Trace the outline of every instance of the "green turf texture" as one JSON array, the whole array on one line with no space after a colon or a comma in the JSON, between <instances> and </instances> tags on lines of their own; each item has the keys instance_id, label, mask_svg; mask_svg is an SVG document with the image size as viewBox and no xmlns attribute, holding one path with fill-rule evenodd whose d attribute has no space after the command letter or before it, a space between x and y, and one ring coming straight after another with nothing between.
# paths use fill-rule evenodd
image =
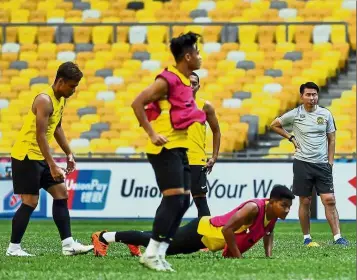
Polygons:
<instances>
[{"instance_id":1,"label":"green turf texture","mask_svg":"<svg viewBox=\"0 0 357 280\"><path fill-rule=\"evenodd\" d=\"M52 220L31 220L23 241L23 248L38 256L31 258L24 258L6 257L5 253L10 235L11 227L11 220L0 220L0 279L72 279L76 280L83 279L182 279L186 280L231 279L277 280L282 279L356 279L356 223L341 223L342 234L350 241L350 246L344 247L332 245L332 237L327 223L312 223L312 232L314 241L319 242L321 246L317 248L307 248L302 245L302 237L298 222L278 223L275 230L275 240L272 259L265 258L263 247L261 242L244 254L245 259L222 259L220 253L203 252L187 255L169 256L168 260L178 272L174 273L150 271L140 265L137 258L131 257L126 246L122 244L112 244L109 249L107 257L101 258L94 257L92 253L88 255L66 257L61 255L61 248L58 233ZM78 220L72 222L73 236L83 243L89 243L91 232L106 229L110 231L135 229L142 230L151 229L151 222L145 221L97 221Z\"/></svg>"}]
</instances>

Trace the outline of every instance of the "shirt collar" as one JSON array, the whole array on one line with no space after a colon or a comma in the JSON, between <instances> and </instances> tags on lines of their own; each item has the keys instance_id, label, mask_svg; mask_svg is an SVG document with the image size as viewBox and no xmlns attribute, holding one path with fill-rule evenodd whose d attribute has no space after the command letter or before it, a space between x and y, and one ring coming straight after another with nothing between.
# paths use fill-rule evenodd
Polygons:
<instances>
[{"instance_id":1,"label":"shirt collar","mask_svg":"<svg viewBox=\"0 0 357 280\"><path fill-rule=\"evenodd\" d=\"M191 86L190 80L183 75L176 67L172 66L168 66L167 71L168 71L174 74L179 77L182 83L187 86Z\"/></svg>"}]
</instances>

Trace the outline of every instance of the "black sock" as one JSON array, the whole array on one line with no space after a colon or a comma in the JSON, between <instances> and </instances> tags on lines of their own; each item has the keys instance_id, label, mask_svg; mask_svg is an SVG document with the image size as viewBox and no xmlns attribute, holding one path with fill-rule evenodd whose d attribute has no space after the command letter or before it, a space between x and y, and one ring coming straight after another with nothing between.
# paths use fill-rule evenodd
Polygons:
<instances>
[{"instance_id":1,"label":"black sock","mask_svg":"<svg viewBox=\"0 0 357 280\"><path fill-rule=\"evenodd\" d=\"M208 206L207 199L206 197L196 197L192 199L194 200L194 201L198 211L198 217L206 216L210 216L210 211Z\"/></svg>"},{"instance_id":2,"label":"black sock","mask_svg":"<svg viewBox=\"0 0 357 280\"><path fill-rule=\"evenodd\" d=\"M171 232L171 228L182 211L182 209L184 202L184 195L175 195L171 196L164 196L156 212L156 213L153 225L153 229L152 238L157 241L161 242L164 241L168 241L169 236Z\"/></svg>"},{"instance_id":3,"label":"black sock","mask_svg":"<svg viewBox=\"0 0 357 280\"><path fill-rule=\"evenodd\" d=\"M173 222L169 232L168 238L166 242L170 243L171 241L174 237L181 223L182 219L184 215L188 209L190 205L190 196L188 193L186 196L186 194L182 196L184 197L183 202L181 205L181 209L180 211Z\"/></svg>"},{"instance_id":4,"label":"black sock","mask_svg":"<svg viewBox=\"0 0 357 280\"><path fill-rule=\"evenodd\" d=\"M17 244L21 243L22 238L25 232L30 219L31 215L35 209L35 208L32 207L23 203L21 205L13 217L12 222L12 226L11 243Z\"/></svg>"},{"instance_id":5,"label":"black sock","mask_svg":"<svg viewBox=\"0 0 357 280\"><path fill-rule=\"evenodd\" d=\"M152 233L147 231L124 231L122 232L116 232L115 237L115 242L119 242L121 243L147 247L151 237L152 237Z\"/></svg>"},{"instance_id":6,"label":"black sock","mask_svg":"<svg viewBox=\"0 0 357 280\"><path fill-rule=\"evenodd\" d=\"M53 219L58 229L60 236L61 240L63 240L69 237L71 237L71 233L70 218L67 203L67 199L60 199L58 200L53 200L53 205L52 209Z\"/></svg>"}]
</instances>

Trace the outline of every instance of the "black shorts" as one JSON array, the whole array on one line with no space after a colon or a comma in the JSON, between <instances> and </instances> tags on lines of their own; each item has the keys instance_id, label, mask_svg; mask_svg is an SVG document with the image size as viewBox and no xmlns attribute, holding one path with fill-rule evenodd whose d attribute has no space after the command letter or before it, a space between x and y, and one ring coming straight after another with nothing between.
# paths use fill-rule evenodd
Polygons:
<instances>
[{"instance_id":1,"label":"black shorts","mask_svg":"<svg viewBox=\"0 0 357 280\"><path fill-rule=\"evenodd\" d=\"M298 196L311 196L313 187L315 187L317 194L334 193L334 189L332 171L332 166L328 163L313 163L302 161L295 159L293 163L293 171L294 175L293 184L293 193Z\"/></svg>"},{"instance_id":2,"label":"black shorts","mask_svg":"<svg viewBox=\"0 0 357 280\"><path fill-rule=\"evenodd\" d=\"M51 175L49 166L45 160L31 160L26 156L24 160L18 160L14 158L11 158L12 174L14 193L17 194L26 194L39 195L39 190L42 188L46 190L52 186L63 183L65 181L55 181Z\"/></svg>"},{"instance_id":3,"label":"black shorts","mask_svg":"<svg viewBox=\"0 0 357 280\"><path fill-rule=\"evenodd\" d=\"M190 165L191 171L191 192L193 196L198 195L206 194L208 192L206 171L202 169L206 166L200 165Z\"/></svg>"},{"instance_id":4,"label":"black shorts","mask_svg":"<svg viewBox=\"0 0 357 280\"><path fill-rule=\"evenodd\" d=\"M169 149L163 148L159 154L147 154L148 159L152 166L154 170L156 178L157 183L160 190L162 192L168 189L177 188L182 188L186 191L191 189L191 173L186 152L188 150L184 148L177 148Z\"/></svg>"}]
</instances>

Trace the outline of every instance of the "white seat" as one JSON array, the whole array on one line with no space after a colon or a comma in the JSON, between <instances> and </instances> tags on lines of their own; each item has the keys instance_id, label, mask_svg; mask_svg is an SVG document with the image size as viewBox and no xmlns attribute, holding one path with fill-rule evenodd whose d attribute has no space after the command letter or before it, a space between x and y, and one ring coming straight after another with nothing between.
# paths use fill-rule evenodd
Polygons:
<instances>
[{"instance_id":1,"label":"white seat","mask_svg":"<svg viewBox=\"0 0 357 280\"><path fill-rule=\"evenodd\" d=\"M272 94L281 92L283 87L280 84L276 83L268 83L270 84L265 84L263 88L263 91L269 93L271 93Z\"/></svg>"},{"instance_id":2,"label":"white seat","mask_svg":"<svg viewBox=\"0 0 357 280\"><path fill-rule=\"evenodd\" d=\"M155 71L160 69L161 67L161 62L156 60L146 60L142 62L141 69L144 70Z\"/></svg>"},{"instance_id":3,"label":"white seat","mask_svg":"<svg viewBox=\"0 0 357 280\"><path fill-rule=\"evenodd\" d=\"M246 55L244 51L230 51L227 55L227 60L236 62L237 63L241 61L244 61L246 57Z\"/></svg>"},{"instance_id":4,"label":"white seat","mask_svg":"<svg viewBox=\"0 0 357 280\"><path fill-rule=\"evenodd\" d=\"M198 6L197 9L202 9L208 11L214 10L216 7L216 3L213 1L201 1Z\"/></svg>"},{"instance_id":5,"label":"white seat","mask_svg":"<svg viewBox=\"0 0 357 280\"><path fill-rule=\"evenodd\" d=\"M90 143L88 139L80 138L81 139L77 138L78 139L72 139L70 142L70 146L71 148L80 147L89 147Z\"/></svg>"},{"instance_id":6,"label":"white seat","mask_svg":"<svg viewBox=\"0 0 357 280\"><path fill-rule=\"evenodd\" d=\"M122 77L110 76L108 77L106 77L104 81L107 86L112 85L119 85L124 83L124 79Z\"/></svg>"},{"instance_id":7,"label":"white seat","mask_svg":"<svg viewBox=\"0 0 357 280\"><path fill-rule=\"evenodd\" d=\"M147 27L145 26L131 26L129 30L129 43L132 44L144 43L146 38L147 32Z\"/></svg>"},{"instance_id":8,"label":"white seat","mask_svg":"<svg viewBox=\"0 0 357 280\"><path fill-rule=\"evenodd\" d=\"M331 25L315 25L313 31L313 41L315 44L318 43L324 43L329 42L329 40L332 28Z\"/></svg>"},{"instance_id":9,"label":"white seat","mask_svg":"<svg viewBox=\"0 0 357 280\"><path fill-rule=\"evenodd\" d=\"M354 0L344 0L344 2L343 2L341 7L344 9L355 10L356 8L356 1Z\"/></svg>"},{"instance_id":10,"label":"white seat","mask_svg":"<svg viewBox=\"0 0 357 280\"><path fill-rule=\"evenodd\" d=\"M204 52L209 53L220 52L221 50L221 44L216 42L211 42L213 43L205 43L203 46L203 48Z\"/></svg>"},{"instance_id":11,"label":"white seat","mask_svg":"<svg viewBox=\"0 0 357 280\"><path fill-rule=\"evenodd\" d=\"M212 19L208 17L198 17L194 19L193 22L198 23L211 23L212 21Z\"/></svg>"},{"instance_id":12,"label":"white seat","mask_svg":"<svg viewBox=\"0 0 357 280\"><path fill-rule=\"evenodd\" d=\"M2 137L2 132L0 130L0 140Z\"/></svg>"},{"instance_id":13,"label":"white seat","mask_svg":"<svg viewBox=\"0 0 357 280\"><path fill-rule=\"evenodd\" d=\"M206 69L202 68L198 70L193 71L200 77L198 78L202 79L208 77L209 71Z\"/></svg>"},{"instance_id":14,"label":"white seat","mask_svg":"<svg viewBox=\"0 0 357 280\"><path fill-rule=\"evenodd\" d=\"M136 151L134 147L118 147L115 152L117 154L135 154Z\"/></svg>"},{"instance_id":15,"label":"white seat","mask_svg":"<svg viewBox=\"0 0 357 280\"><path fill-rule=\"evenodd\" d=\"M82 14L82 20L90 19L91 18L95 19L100 18L101 14L101 12L97 10L91 9L87 10L84 10Z\"/></svg>"},{"instance_id":16,"label":"white seat","mask_svg":"<svg viewBox=\"0 0 357 280\"><path fill-rule=\"evenodd\" d=\"M115 93L112 91L99 91L96 96L96 99L99 100L110 101L115 100Z\"/></svg>"},{"instance_id":17,"label":"white seat","mask_svg":"<svg viewBox=\"0 0 357 280\"><path fill-rule=\"evenodd\" d=\"M64 23L65 21L66 20L62 17L55 17L47 19L47 23ZM57 26L56 27L57 29Z\"/></svg>"},{"instance_id":18,"label":"white seat","mask_svg":"<svg viewBox=\"0 0 357 280\"><path fill-rule=\"evenodd\" d=\"M297 14L297 10L295 9L289 8L286 8L279 10L279 17L285 19L292 18L296 18Z\"/></svg>"},{"instance_id":19,"label":"white seat","mask_svg":"<svg viewBox=\"0 0 357 280\"><path fill-rule=\"evenodd\" d=\"M225 108L240 108L242 103L242 100L236 98L232 99L234 98L230 99L224 99L222 105Z\"/></svg>"},{"instance_id":20,"label":"white seat","mask_svg":"<svg viewBox=\"0 0 357 280\"><path fill-rule=\"evenodd\" d=\"M9 104L9 101L6 99L0 99L0 109L5 108L7 108Z\"/></svg>"},{"instance_id":21,"label":"white seat","mask_svg":"<svg viewBox=\"0 0 357 280\"><path fill-rule=\"evenodd\" d=\"M70 61L74 61L76 57L76 53L72 51L62 51L64 52L59 52L57 55L57 60L64 62Z\"/></svg>"},{"instance_id":22,"label":"white seat","mask_svg":"<svg viewBox=\"0 0 357 280\"><path fill-rule=\"evenodd\" d=\"M2 53L18 53L20 50L20 45L16 43L5 43L4 45L3 43L2 49Z\"/></svg>"}]
</instances>

